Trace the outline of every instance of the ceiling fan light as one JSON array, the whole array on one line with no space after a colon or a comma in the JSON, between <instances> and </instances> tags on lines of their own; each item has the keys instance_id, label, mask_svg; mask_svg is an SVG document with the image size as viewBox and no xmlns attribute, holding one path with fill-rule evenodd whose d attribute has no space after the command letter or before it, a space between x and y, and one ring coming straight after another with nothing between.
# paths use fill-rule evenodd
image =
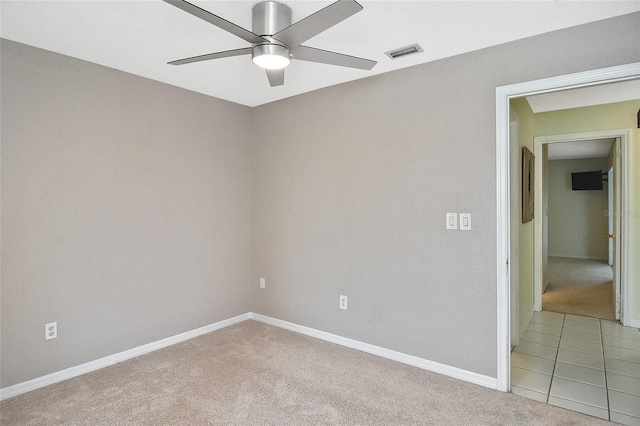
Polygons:
<instances>
[{"instance_id":1,"label":"ceiling fan light","mask_svg":"<svg viewBox=\"0 0 640 426\"><path fill-rule=\"evenodd\" d=\"M288 66L291 62L289 58L276 55L262 54L264 55L254 56L253 58L253 62L260 67L266 69L271 69L273 70L278 69L282 69Z\"/></svg>"},{"instance_id":2,"label":"ceiling fan light","mask_svg":"<svg viewBox=\"0 0 640 426\"><path fill-rule=\"evenodd\" d=\"M264 69L282 69L286 67L291 63L290 54L290 50L284 46L276 44L261 44L253 47L252 54L252 59L255 64Z\"/></svg>"}]
</instances>

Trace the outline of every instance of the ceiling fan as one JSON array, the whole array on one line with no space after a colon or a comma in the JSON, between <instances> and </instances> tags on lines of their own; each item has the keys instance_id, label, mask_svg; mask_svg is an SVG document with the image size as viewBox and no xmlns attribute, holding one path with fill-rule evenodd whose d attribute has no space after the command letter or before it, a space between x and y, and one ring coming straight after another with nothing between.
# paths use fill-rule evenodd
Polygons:
<instances>
[{"instance_id":1,"label":"ceiling fan","mask_svg":"<svg viewBox=\"0 0 640 426\"><path fill-rule=\"evenodd\" d=\"M207 54L168 62L172 65L179 65L228 57L251 54L254 63L265 69L271 87L284 85L284 68L290 64L292 59L329 64L366 70L371 70L377 62L370 60L301 45L306 41L360 11L364 8L354 0L339 0L291 25L291 9L282 3L271 1L257 3L252 10L252 31L247 30L184 0L163 0L168 3L239 37L253 45L249 47Z\"/></svg>"}]
</instances>

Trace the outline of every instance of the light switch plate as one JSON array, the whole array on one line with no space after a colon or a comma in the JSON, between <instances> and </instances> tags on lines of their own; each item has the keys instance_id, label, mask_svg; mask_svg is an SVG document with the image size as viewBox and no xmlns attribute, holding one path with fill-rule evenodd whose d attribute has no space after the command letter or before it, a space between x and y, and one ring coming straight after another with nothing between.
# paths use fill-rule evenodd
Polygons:
<instances>
[{"instance_id":1,"label":"light switch plate","mask_svg":"<svg viewBox=\"0 0 640 426\"><path fill-rule=\"evenodd\" d=\"M457 219L458 219L457 214L458 213L446 213L446 229L449 230L454 230L458 228Z\"/></svg>"},{"instance_id":2,"label":"light switch plate","mask_svg":"<svg viewBox=\"0 0 640 426\"><path fill-rule=\"evenodd\" d=\"M264 289L266 286L266 282L265 278L261 277L260 280L260 288Z\"/></svg>"},{"instance_id":3,"label":"light switch plate","mask_svg":"<svg viewBox=\"0 0 640 426\"><path fill-rule=\"evenodd\" d=\"M460 230L471 230L471 213L460 213Z\"/></svg>"}]
</instances>

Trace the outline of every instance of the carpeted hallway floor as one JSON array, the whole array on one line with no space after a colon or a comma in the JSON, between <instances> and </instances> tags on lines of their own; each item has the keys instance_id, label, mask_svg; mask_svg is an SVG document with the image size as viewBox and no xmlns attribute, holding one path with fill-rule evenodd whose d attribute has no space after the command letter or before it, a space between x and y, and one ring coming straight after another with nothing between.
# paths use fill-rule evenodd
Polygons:
<instances>
[{"instance_id":1,"label":"carpeted hallway floor","mask_svg":"<svg viewBox=\"0 0 640 426\"><path fill-rule=\"evenodd\" d=\"M253 321L242 323L94 372L3 401L0 405L0 422L3 426L16 425L306 425L331 424L356 425L603 425L609 423L598 419L510 394L496 391Z\"/></svg>"},{"instance_id":2,"label":"carpeted hallway floor","mask_svg":"<svg viewBox=\"0 0 640 426\"><path fill-rule=\"evenodd\" d=\"M612 272L612 268L604 261L555 257L549 257L549 284L542 297L543 310L547 311L600 318L610 320L615 320Z\"/></svg>"}]
</instances>

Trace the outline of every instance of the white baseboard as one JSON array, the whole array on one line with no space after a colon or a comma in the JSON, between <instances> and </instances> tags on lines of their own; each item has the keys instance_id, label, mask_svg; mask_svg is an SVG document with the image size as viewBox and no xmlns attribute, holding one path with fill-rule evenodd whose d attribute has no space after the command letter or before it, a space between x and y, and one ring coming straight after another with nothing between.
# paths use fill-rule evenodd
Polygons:
<instances>
[{"instance_id":1,"label":"white baseboard","mask_svg":"<svg viewBox=\"0 0 640 426\"><path fill-rule=\"evenodd\" d=\"M117 363L122 362L153 351L191 339L195 337L215 331L250 319L250 313L246 313L241 315L224 320L154 342L136 347L125 351L72 367L53 373L0 389L0 401L37 389L106 367Z\"/></svg>"},{"instance_id":2,"label":"white baseboard","mask_svg":"<svg viewBox=\"0 0 640 426\"><path fill-rule=\"evenodd\" d=\"M531 305L528 313L524 322L520 324L520 341L521 341L525 331L526 331L530 323L532 318L535 311L535 309L533 305Z\"/></svg>"},{"instance_id":3,"label":"white baseboard","mask_svg":"<svg viewBox=\"0 0 640 426\"><path fill-rule=\"evenodd\" d=\"M0 389L0 401L34 390L116 364L136 357L145 354L248 320L254 320L330 342L437 373L483 386L493 389L497 389L497 379L444 364L439 363L348 338L255 313L249 312L196 329L173 336L79 365Z\"/></svg>"},{"instance_id":4,"label":"white baseboard","mask_svg":"<svg viewBox=\"0 0 640 426\"><path fill-rule=\"evenodd\" d=\"M455 367L417 357L359 341L304 326L255 313L250 314L251 319L281 328L296 332L333 343L413 366L430 371L483 386L493 389L497 389L497 379Z\"/></svg>"},{"instance_id":5,"label":"white baseboard","mask_svg":"<svg viewBox=\"0 0 640 426\"><path fill-rule=\"evenodd\" d=\"M549 253L547 257L557 257L572 258L576 259L597 260L601 261L604 260L608 260L608 256L600 256L588 255L566 254L562 254L552 253L554 254Z\"/></svg>"},{"instance_id":6,"label":"white baseboard","mask_svg":"<svg viewBox=\"0 0 640 426\"><path fill-rule=\"evenodd\" d=\"M640 319L631 319L625 322L627 323L623 325L628 326L634 328L640 328Z\"/></svg>"}]
</instances>

